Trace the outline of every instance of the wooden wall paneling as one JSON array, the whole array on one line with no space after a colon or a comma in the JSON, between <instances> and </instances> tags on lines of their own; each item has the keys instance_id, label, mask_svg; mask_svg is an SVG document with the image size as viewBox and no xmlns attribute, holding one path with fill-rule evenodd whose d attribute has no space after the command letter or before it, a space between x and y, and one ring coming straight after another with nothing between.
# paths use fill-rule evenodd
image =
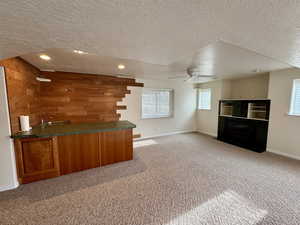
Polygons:
<instances>
[{"instance_id":1,"label":"wooden wall paneling","mask_svg":"<svg viewBox=\"0 0 300 225\"><path fill-rule=\"evenodd\" d=\"M118 110L126 110L127 108L127 106L125 105L117 105L116 108Z\"/></svg>"},{"instance_id":2,"label":"wooden wall paneling","mask_svg":"<svg viewBox=\"0 0 300 225\"><path fill-rule=\"evenodd\" d=\"M141 138L141 134L133 134L133 139Z\"/></svg>"},{"instance_id":3,"label":"wooden wall paneling","mask_svg":"<svg viewBox=\"0 0 300 225\"><path fill-rule=\"evenodd\" d=\"M143 85L141 84L136 84L134 79L120 78L109 76L103 76L86 74L82 74L62 72L42 72L43 76L52 80L50 83L41 83L41 90L44 90L41 94L41 107L43 112L42 117L48 120L69 120L76 123L82 122L107 121L119 121L120 115L116 110L126 109L126 106L117 106L117 102L121 102L124 97L131 92L127 88L128 85ZM49 107L50 106L57 106L55 107Z\"/></svg>"},{"instance_id":4,"label":"wooden wall paneling","mask_svg":"<svg viewBox=\"0 0 300 225\"><path fill-rule=\"evenodd\" d=\"M138 86L142 87L143 83L136 83L135 79L124 78L120 78L112 76L102 76L90 74L85 74L62 72L43 72L22 59L20 57L0 61L0 66L4 66L6 75L8 98L11 121L12 133L20 132L19 115L29 115L31 126L39 124L41 119L48 120L69 120L75 122L117 121L120 117L116 110L126 109L126 106L115 106L131 91L126 88L129 86ZM39 82L35 79L38 75L46 78L50 78L53 82Z\"/></svg>"},{"instance_id":5,"label":"wooden wall paneling","mask_svg":"<svg viewBox=\"0 0 300 225\"><path fill-rule=\"evenodd\" d=\"M66 174L87 169L98 167L100 166L100 157L99 146L98 133L94 133L90 134L83 134L63 136L58 137L59 152L60 166L61 164L60 170L61 174Z\"/></svg>"},{"instance_id":6,"label":"wooden wall paneling","mask_svg":"<svg viewBox=\"0 0 300 225\"><path fill-rule=\"evenodd\" d=\"M130 160L133 158L132 134L132 129L128 129L126 130L115 131L109 132L105 132L99 133L99 142L101 154L101 166L123 161Z\"/></svg>"},{"instance_id":7,"label":"wooden wall paneling","mask_svg":"<svg viewBox=\"0 0 300 225\"><path fill-rule=\"evenodd\" d=\"M35 67L18 57L16 58L8 59L0 61L0 66L4 66L6 79L8 96L8 100L10 115L12 134L20 130L19 119L19 115L30 115L30 125L37 125L40 121L39 95L40 89L39 83L36 79L36 76L38 76L40 71Z\"/></svg>"},{"instance_id":8,"label":"wooden wall paneling","mask_svg":"<svg viewBox=\"0 0 300 225\"><path fill-rule=\"evenodd\" d=\"M16 159L19 179L21 183L27 183L38 180L59 176L60 174L59 162L58 153L57 139L55 136L51 138L39 138L19 139L15 140Z\"/></svg>"}]
</instances>

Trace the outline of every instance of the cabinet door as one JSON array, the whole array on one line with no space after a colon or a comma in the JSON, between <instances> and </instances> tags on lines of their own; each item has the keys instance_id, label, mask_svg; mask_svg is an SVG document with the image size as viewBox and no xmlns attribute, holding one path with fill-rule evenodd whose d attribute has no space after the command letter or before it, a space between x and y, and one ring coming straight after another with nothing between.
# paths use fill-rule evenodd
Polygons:
<instances>
[{"instance_id":1,"label":"cabinet door","mask_svg":"<svg viewBox=\"0 0 300 225\"><path fill-rule=\"evenodd\" d=\"M110 164L123 161L130 160L133 158L133 148L132 133L132 129L128 129L124 130L107 132L103 132L99 133L100 154L101 162L101 166Z\"/></svg>"},{"instance_id":2,"label":"cabinet door","mask_svg":"<svg viewBox=\"0 0 300 225\"><path fill-rule=\"evenodd\" d=\"M255 136L255 145L253 146L253 150L257 152L262 152L266 151L267 144L268 128L268 122L266 121L256 121L255 127L256 131Z\"/></svg>"},{"instance_id":3,"label":"cabinet door","mask_svg":"<svg viewBox=\"0 0 300 225\"><path fill-rule=\"evenodd\" d=\"M60 164L60 168L61 174L66 174L87 169L98 167L100 166L100 156L98 138L98 133L92 133L90 134L84 134L61 136L58 137L59 154Z\"/></svg>"},{"instance_id":4,"label":"cabinet door","mask_svg":"<svg viewBox=\"0 0 300 225\"><path fill-rule=\"evenodd\" d=\"M16 156L18 171L19 179L21 183L27 183L39 180L58 176L60 175L59 168L59 161L58 156L57 141L56 136L52 138L46 138L24 139L19 139L15 141L16 145Z\"/></svg>"}]
</instances>

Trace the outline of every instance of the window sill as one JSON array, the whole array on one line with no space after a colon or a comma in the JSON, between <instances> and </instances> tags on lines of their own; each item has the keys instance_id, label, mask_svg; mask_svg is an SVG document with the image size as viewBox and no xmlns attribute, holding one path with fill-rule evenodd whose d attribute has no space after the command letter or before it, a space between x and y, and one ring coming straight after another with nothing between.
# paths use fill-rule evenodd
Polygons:
<instances>
[{"instance_id":1,"label":"window sill","mask_svg":"<svg viewBox=\"0 0 300 225\"><path fill-rule=\"evenodd\" d=\"M212 111L212 109L198 109L198 111Z\"/></svg>"},{"instance_id":2,"label":"window sill","mask_svg":"<svg viewBox=\"0 0 300 225\"><path fill-rule=\"evenodd\" d=\"M300 117L300 114L295 114L287 113L287 116L298 117Z\"/></svg>"},{"instance_id":3,"label":"window sill","mask_svg":"<svg viewBox=\"0 0 300 225\"><path fill-rule=\"evenodd\" d=\"M160 116L146 117L141 117L142 120L153 119L160 119L171 118L174 116L169 115L167 116Z\"/></svg>"}]
</instances>

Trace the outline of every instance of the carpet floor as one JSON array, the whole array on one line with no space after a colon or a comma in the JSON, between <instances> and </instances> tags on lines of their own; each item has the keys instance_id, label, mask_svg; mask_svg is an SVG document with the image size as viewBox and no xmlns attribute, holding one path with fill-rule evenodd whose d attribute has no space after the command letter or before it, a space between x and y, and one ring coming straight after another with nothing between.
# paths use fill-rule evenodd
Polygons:
<instances>
[{"instance_id":1,"label":"carpet floor","mask_svg":"<svg viewBox=\"0 0 300 225\"><path fill-rule=\"evenodd\" d=\"M234 224L245 225L300 225L300 162L270 153L259 154L220 142L210 137L195 133L171 136L135 142L134 160L63 176L21 186L17 189L0 193L0 224L34 224L39 225L74 224L135 225L194 225L205 224L230 225Z\"/></svg>"}]
</instances>

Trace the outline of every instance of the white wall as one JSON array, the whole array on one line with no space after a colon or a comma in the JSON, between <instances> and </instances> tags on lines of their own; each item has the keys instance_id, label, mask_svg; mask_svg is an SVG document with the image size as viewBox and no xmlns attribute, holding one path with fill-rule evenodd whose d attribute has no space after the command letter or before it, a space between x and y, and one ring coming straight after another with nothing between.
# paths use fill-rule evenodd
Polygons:
<instances>
[{"instance_id":1,"label":"white wall","mask_svg":"<svg viewBox=\"0 0 300 225\"><path fill-rule=\"evenodd\" d=\"M300 69L289 69L287 70L283 70L270 73L269 91L268 96L271 100L271 106L268 139L268 150L300 159L300 117L294 116L288 116L287 114L289 110L292 88L293 83L293 79L300 79Z\"/></svg>"},{"instance_id":2,"label":"white wall","mask_svg":"<svg viewBox=\"0 0 300 225\"><path fill-rule=\"evenodd\" d=\"M196 90L194 89L192 84L186 83L181 80L180 81L168 80L149 80L139 79L136 81L144 83L144 86L150 88L169 88L174 89L174 113L173 117L169 118L149 119L141 119L141 103L142 89L144 88L138 87L130 87L131 94L126 96L126 98L119 105L123 104L127 105L127 110L120 110L121 116L121 120L128 120L132 122L138 126L134 130L134 134L140 134L144 137L149 137L173 132L188 131L196 130L195 116L196 108Z\"/></svg>"},{"instance_id":3,"label":"white wall","mask_svg":"<svg viewBox=\"0 0 300 225\"><path fill-rule=\"evenodd\" d=\"M231 98L236 99L258 99L267 98L268 94L269 77L269 73L265 74L262 74L245 78L238 79L234 79L230 80L231 84Z\"/></svg>"},{"instance_id":4,"label":"white wall","mask_svg":"<svg viewBox=\"0 0 300 225\"><path fill-rule=\"evenodd\" d=\"M199 132L207 134L214 136L217 136L218 122L218 108L219 100L223 98L223 93L227 91L223 91L223 81L219 80L221 81L215 81L201 84L196 87L203 88L211 88L211 110L197 110L197 128Z\"/></svg>"},{"instance_id":5,"label":"white wall","mask_svg":"<svg viewBox=\"0 0 300 225\"><path fill-rule=\"evenodd\" d=\"M0 191L2 191L14 188L18 186L15 163L14 153L12 140L10 138L10 128L8 108L6 92L6 87L5 82L4 71L3 67L0 67L0 122L1 126L0 133Z\"/></svg>"}]
</instances>

